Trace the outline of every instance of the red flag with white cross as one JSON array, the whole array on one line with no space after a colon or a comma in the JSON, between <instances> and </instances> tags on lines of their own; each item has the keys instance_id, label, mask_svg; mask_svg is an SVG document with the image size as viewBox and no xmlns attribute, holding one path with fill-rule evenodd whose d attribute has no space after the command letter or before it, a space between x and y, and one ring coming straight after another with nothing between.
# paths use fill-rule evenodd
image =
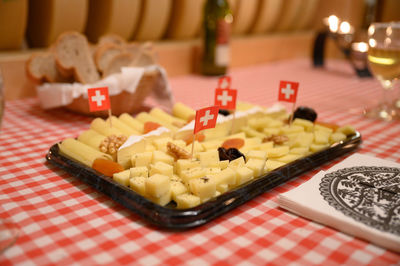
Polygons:
<instances>
[{"instance_id":1,"label":"red flag with white cross","mask_svg":"<svg viewBox=\"0 0 400 266\"><path fill-rule=\"evenodd\" d=\"M109 110L110 108L110 102L108 90L108 87L100 87L98 88L89 88L87 92L90 110L92 112L96 111Z\"/></svg>"},{"instance_id":2,"label":"red flag with white cross","mask_svg":"<svg viewBox=\"0 0 400 266\"><path fill-rule=\"evenodd\" d=\"M216 106L210 106L212 107L208 107L200 109L196 111L195 122L194 131L193 133L195 134L200 131L204 129L213 128L215 127L218 115L219 108Z\"/></svg>"},{"instance_id":3,"label":"red flag with white cross","mask_svg":"<svg viewBox=\"0 0 400 266\"><path fill-rule=\"evenodd\" d=\"M218 81L218 88L221 89L229 89L231 86L231 77L229 76L222 76L224 77L220 77Z\"/></svg>"},{"instance_id":4,"label":"red flag with white cross","mask_svg":"<svg viewBox=\"0 0 400 266\"><path fill-rule=\"evenodd\" d=\"M279 90L279 98L278 96L279 101L283 101L295 103L296 101L299 84L298 82L284 81L280 81Z\"/></svg>"},{"instance_id":5,"label":"red flag with white cross","mask_svg":"<svg viewBox=\"0 0 400 266\"><path fill-rule=\"evenodd\" d=\"M215 91L215 98L214 105L219 107L223 109L233 110L236 109L236 105L237 91L236 89L225 89L217 88Z\"/></svg>"}]
</instances>

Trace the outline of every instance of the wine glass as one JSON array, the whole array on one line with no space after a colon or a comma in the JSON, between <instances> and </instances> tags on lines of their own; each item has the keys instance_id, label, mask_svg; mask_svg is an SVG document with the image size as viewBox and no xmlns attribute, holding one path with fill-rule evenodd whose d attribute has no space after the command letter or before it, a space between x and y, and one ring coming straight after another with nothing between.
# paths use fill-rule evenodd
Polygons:
<instances>
[{"instance_id":1,"label":"wine glass","mask_svg":"<svg viewBox=\"0 0 400 266\"><path fill-rule=\"evenodd\" d=\"M400 113L393 102L393 85L400 75L400 22L391 22L389 23L372 23L368 30L368 42L369 46L368 53L368 58L369 66L373 74L381 84L383 88L383 98L378 106L365 110L364 113L367 117L377 118L382 120L389 121L400 118Z\"/></svg>"}]
</instances>

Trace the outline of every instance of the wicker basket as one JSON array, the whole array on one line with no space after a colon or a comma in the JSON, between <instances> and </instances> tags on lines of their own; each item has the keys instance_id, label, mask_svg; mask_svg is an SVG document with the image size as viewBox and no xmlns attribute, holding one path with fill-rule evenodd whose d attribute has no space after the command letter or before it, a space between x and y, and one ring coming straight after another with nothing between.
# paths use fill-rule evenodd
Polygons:
<instances>
[{"instance_id":1,"label":"wicker basket","mask_svg":"<svg viewBox=\"0 0 400 266\"><path fill-rule=\"evenodd\" d=\"M110 95L110 101L112 113L114 115L119 115L123 113L132 113L136 112L142 108L145 99L154 88L155 86L159 86L161 84L160 79L162 79L161 73L157 70L154 70L145 72L136 89L134 93L130 93L126 91L122 91L120 94L114 95ZM86 115L93 116L99 116L104 117L108 116L108 111L90 112L89 108L88 99L82 96L81 96L73 100L73 102L64 107L71 111Z\"/></svg>"},{"instance_id":2,"label":"wicker basket","mask_svg":"<svg viewBox=\"0 0 400 266\"><path fill-rule=\"evenodd\" d=\"M118 94L110 95L110 101L112 113L114 115L119 115L123 113L134 113L143 109L143 103L145 99L151 92L156 91L156 99L160 91L166 91L168 82L164 70L158 67L155 68L146 69L137 85L135 90L131 92L123 90ZM38 93L39 99L43 108L48 109L58 107L62 107L66 109L83 115L104 117L108 116L108 111L90 112L88 101L86 95L81 95L76 98L73 97L73 86L65 88L65 86L61 84L48 84L46 89ZM66 97L66 95L70 100L63 104L54 99L62 99ZM49 103L55 103L50 106ZM40 87L37 91L41 91ZM42 104L47 102L47 105Z\"/></svg>"}]
</instances>

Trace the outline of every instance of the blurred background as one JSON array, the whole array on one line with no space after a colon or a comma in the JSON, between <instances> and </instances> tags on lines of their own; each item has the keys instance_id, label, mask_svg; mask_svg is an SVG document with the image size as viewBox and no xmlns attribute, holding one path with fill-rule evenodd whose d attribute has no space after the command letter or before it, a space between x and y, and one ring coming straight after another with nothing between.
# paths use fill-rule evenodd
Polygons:
<instances>
[{"instance_id":1,"label":"blurred background","mask_svg":"<svg viewBox=\"0 0 400 266\"><path fill-rule=\"evenodd\" d=\"M129 42L153 42L160 64L166 69L169 76L174 76L195 73L201 48L201 28L204 0L0 0L0 63L3 69L5 93L6 100L17 99L34 96L35 92L25 74L25 62L32 52L47 49L62 32L73 30L85 34L90 42L96 43L100 36L111 33L117 34ZM371 21L387 21L400 20L400 0L228 0L233 14L230 67L237 67L284 59L300 57L310 57L316 33L324 29L323 18L334 15L350 23L356 30L366 30ZM337 47L328 41L325 54L329 58L343 58L342 54Z\"/></svg>"}]
</instances>

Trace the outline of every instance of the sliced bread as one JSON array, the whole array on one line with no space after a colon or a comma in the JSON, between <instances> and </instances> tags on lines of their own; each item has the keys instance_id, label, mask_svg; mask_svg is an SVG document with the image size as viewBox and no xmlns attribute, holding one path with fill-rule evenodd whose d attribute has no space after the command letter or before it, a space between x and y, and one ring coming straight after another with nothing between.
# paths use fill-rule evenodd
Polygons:
<instances>
[{"instance_id":1,"label":"sliced bread","mask_svg":"<svg viewBox=\"0 0 400 266\"><path fill-rule=\"evenodd\" d=\"M50 52L45 52L41 53L33 53L26 63L26 67L27 75L33 80L38 83L47 82L67 82L71 79L62 75L56 66L54 54Z\"/></svg>"},{"instance_id":2,"label":"sliced bread","mask_svg":"<svg viewBox=\"0 0 400 266\"><path fill-rule=\"evenodd\" d=\"M90 50L88 42L85 36L77 32L67 32L60 35L55 44L54 49L55 58L57 66L64 72L68 72L72 73L77 81L85 84L88 83L92 83L98 81L100 77L93 59L91 50Z\"/></svg>"},{"instance_id":3,"label":"sliced bread","mask_svg":"<svg viewBox=\"0 0 400 266\"><path fill-rule=\"evenodd\" d=\"M113 57L123 52L124 50L121 46L113 43L103 43L105 44L98 45L98 46L95 53L94 58L97 68L101 73L104 73L106 69Z\"/></svg>"},{"instance_id":4,"label":"sliced bread","mask_svg":"<svg viewBox=\"0 0 400 266\"><path fill-rule=\"evenodd\" d=\"M114 56L110 61L108 65L103 73L103 77L105 77L112 74L120 72L122 67L128 66L131 65L132 62L134 58L132 54L128 52L124 52Z\"/></svg>"}]
</instances>

